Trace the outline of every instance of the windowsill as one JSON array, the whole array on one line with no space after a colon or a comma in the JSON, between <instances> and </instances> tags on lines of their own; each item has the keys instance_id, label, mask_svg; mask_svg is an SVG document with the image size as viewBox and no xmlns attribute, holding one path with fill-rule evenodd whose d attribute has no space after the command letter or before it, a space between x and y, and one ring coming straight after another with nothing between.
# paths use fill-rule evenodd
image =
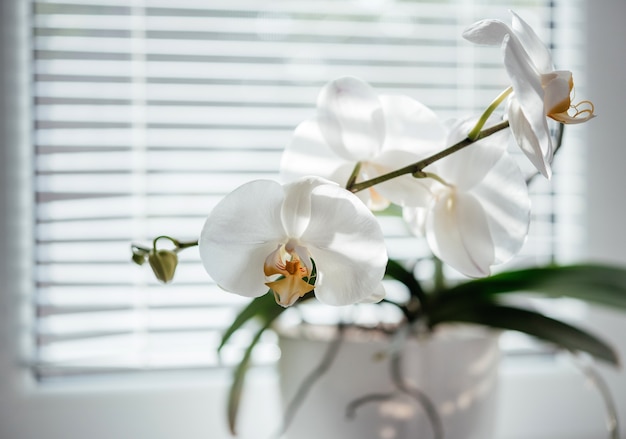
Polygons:
<instances>
[{"instance_id":1,"label":"windowsill","mask_svg":"<svg viewBox=\"0 0 626 439\"><path fill-rule=\"evenodd\" d=\"M501 369L499 412L497 416L496 439L585 439L606 437L604 406L599 393L570 361L564 358L545 356L504 358ZM98 413L98 407L105 407L110 397L125 396L127 414L137 413L137 406L151 400L151 396L169 394L172 401L172 416L182 416L196 426L188 428L191 439L207 432L215 439L229 438L226 422L227 395L231 372L227 370L213 371L172 372L149 374L125 374L86 380L75 378L65 382L50 382L29 393L29 397L42 400L63 399L71 405L91 404L91 413ZM274 415L281 412L277 373L273 367L262 367L251 371L247 380L241 410L239 438L256 439L273 436L278 426L279 417ZM151 409L160 414L164 407L156 405Z\"/></svg>"}]
</instances>

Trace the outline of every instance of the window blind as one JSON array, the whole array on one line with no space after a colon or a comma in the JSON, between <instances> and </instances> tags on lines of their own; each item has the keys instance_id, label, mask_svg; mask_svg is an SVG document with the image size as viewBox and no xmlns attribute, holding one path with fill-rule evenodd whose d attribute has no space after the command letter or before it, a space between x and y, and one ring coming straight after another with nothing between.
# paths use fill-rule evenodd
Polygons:
<instances>
[{"instance_id":1,"label":"window blind","mask_svg":"<svg viewBox=\"0 0 626 439\"><path fill-rule=\"evenodd\" d=\"M228 192L253 178L275 178L282 150L296 125L313 115L317 92L326 81L346 74L361 77L382 93L408 94L428 105L444 119L482 110L507 84L498 48L476 47L461 39L462 29L480 18L497 17L510 21L507 10L493 1L274 1L231 0L227 2L191 0L46 0L33 2L34 172L36 191L36 275L33 368L39 378L52 378L71 374L220 367L240 359L247 338L245 333L218 358L216 348L222 332L246 300L220 291L203 270L196 249L183 251L174 282L166 286L157 283L149 269L130 263L130 242L146 243L162 233L184 240L196 240L208 211ZM556 188L536 178L532 232L521 258L529 263L576 255L584 240L581 223L584 195L579 179L582 159L569 152L555 167ZM583 24L574 2L515 1L511 6L554 46L556 61L573 69L581 42L575 29ZM399 219L384 218L392 257L408 256L406 231ZM270 338L254 352L259 363L274 361L278 352ZM580 148L574 140L566 139L568 149ZM421 244L414 238L411 251Z\"/></svg>"}]
</instances>

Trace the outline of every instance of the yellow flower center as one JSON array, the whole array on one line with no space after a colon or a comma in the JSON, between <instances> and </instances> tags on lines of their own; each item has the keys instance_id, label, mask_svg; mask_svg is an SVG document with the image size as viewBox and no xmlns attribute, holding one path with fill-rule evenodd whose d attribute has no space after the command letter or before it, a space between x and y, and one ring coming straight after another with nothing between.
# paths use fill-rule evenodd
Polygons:
<instances>
[{"instance_id":1,"label":"yellow flower center","mask_svg":"<svg viewBox=\"0 0 626 439\"><path fill-rule=\"evenodd\" d=\"M282 306L287 307L295 303L298 299L314 289L314 285L312 285L304 278L309 278L311 273L304 263L303 265L293 245L290 241L289 243L281 245L267 257L264 266L264 273L268 280L265 284L273 291L275 295L276 302Z\"/></svg>"},{"instance_id":2,"label":"yellow flower center","mask_svg":"<svg viewBox=\"0 0 626 439\"><path fill-rule=\"evenodd\" d=\"M571 96L574 91L574 83L572 74L568 71L556 71L548 74L542 75L542 86L545 93L544 100L546 115L547 116L559 122L568 124L584 122L594 116L594 106L591 101L585 100L573 105L571 101Z\"/></svg>"}]
</instances>

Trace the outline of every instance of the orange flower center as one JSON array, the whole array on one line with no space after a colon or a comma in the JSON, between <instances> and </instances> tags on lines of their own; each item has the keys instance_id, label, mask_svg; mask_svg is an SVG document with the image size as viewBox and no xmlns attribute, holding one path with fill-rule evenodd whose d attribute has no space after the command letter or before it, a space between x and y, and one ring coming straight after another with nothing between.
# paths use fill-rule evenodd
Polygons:
<instances>
[{"instance_id":1,"label":"orange flower center","mask_svg":"<svg viewBox=\"0 0 626 439\"><path fill-rule=\"evenodd\" d=\"M264 273L268 280L266 284L274 293L276 302L282 306L287 307L293 305L298 299L314 289L314 285L310 284L305 278L309 278L310 274L309 269L302 263L295 249L291 242L285 245L281 245L267 257L264 266Z\"/></svg>"}]
</instances>

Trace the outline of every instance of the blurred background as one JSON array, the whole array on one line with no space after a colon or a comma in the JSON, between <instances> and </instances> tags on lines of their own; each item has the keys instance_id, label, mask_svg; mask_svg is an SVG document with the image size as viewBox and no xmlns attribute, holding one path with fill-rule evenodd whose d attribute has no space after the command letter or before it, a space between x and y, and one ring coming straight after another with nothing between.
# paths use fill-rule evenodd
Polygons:
<instances>
[{"instance_id":1,"label":"blurred background","mask_svg":"<svg viewBox=\"0 0 626 439\"><path fill-rule=\"evenodd\" d=\"M0 241L4 250L0 270L0 439L52 438L227 438L225 398L231 365L240 357L246 336L229 348L220 364L215 352L220 333L244 301L220 292L203 271L193 250L185 253L174 285L158 286L148 268L130 264L130 242L146 242L162 233L194 240L208 211L224 194L251 178L275 178L281 151L296 124L313 115L316 92L326 81L345 74L362 77L383 93L406 93L432 107L443 119L482 110L507 83L498 49L473 46L460 38L461 30L478 19L497 17L509 22L509 7L525 18L552 47L557 67L573 70L578 99L593 100L598 117L583 126L567 127L563 153L557 157L552 185L537 179L533 186L533 223L531 236L516 264L594 260L626 265L623 224L626 155L619 130L626 93L620 82L626 68L624 55L626 3L620 0L578 1L337 1L238 1L96 0L36 1L2 0L1 85L3 96L1 127ZM511 341L503 370L497 438L606 438L602 400L572 365L521 355L528 345ZM244 406L240 435L245 438L269 437L278 422L279 404L273 367L279 352L270 336L258 351ZM626 356L626 317L569 303L557 309L611 340ZM618 405L622 420L626 418L626 375L599 365ZM393 218L384 224L392 251L402 257L408 239ZM425 277L433 270L426 262L420 269Z\"/></svg>"}]
</instances>

